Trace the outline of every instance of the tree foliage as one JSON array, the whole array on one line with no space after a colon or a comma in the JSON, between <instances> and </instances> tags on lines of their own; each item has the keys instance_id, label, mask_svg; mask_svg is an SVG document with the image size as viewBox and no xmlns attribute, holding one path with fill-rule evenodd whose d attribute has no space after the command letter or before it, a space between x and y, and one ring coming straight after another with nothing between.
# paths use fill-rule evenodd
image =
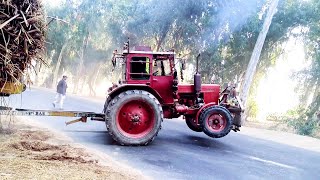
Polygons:
<instances>
[{"instance_id":1,"label":"tree foliage","mask_svg":"<svg viewBox=\"0 0 320 180\"><path fill-rule=\"evenodd\" d=\"M105 0L81 0L77 1L67 0L60 6L54 7L47 7L47 14L65 20L67 24L60 21L53 21L49 26L47 51L48 55L54 54L51 62L52 67L56 67L63 45L67 43L67 47L62 53L61 66L57 67L60 74L64 71L69 71L75 76L74 81L78 83L88 84L93 87L98 80L104 77L112 78L109 59L111 58L113 49L120 49L128 37L132 46L145 44L151 46L155 50L163 50L174 49L181 58L186 59L188 64L194 64L196 55L201 52L200 69L203 76L203 82L209 83L212 76L215 75L217 83L225 83L235 81L240 84L247 67L266 14L267 6L270 0L201 0L197 1L189 0L182 1L178 0L121 0L117 1ZM319 58L320 54L319 47L319 18L320 2L316 0L303 1L299 0L284 0L279 2L278 10L273 19L263 47L255 81L259 81L261 74L265 73L269 67L273 66L278 56L284 52L283 44L291 37L301 38L305 44L305 50L311 66L296 75L303 85L300 89L302 93L302 99L308 99L308 95L312 96L312 102L305 112L311 115L319 110L320 63ZM95 64L99 64L98 71Z\"/></svg>"}]
</instances>

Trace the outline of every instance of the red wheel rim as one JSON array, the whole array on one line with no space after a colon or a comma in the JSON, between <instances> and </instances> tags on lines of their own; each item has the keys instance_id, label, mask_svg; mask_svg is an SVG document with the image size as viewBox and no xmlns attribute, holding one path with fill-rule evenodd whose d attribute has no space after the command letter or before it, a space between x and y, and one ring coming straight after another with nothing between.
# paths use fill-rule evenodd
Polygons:
<instances>
[{"instance_id":1,"label":"red wheel rim","mask_svg":"<svg viewBox=\"0 0 320 180\"><path fill-rule=\"evenodd\" d=\"M209 116L206 122L208 127L213 131L215 132L219 132L223 130L224 128L225 130L226 124L227 122L225 118L219 114L213 114Z\"/></svg>"},{"instance_id":2,"label":"red wheel rim","mask_svg":"<svg viewBox=\"0 0 320 180\"><path fill-rule=\"evenodd\" d=\"M155 119L154 110L149 104L144 101L138 100L133 100L124 104L118 111L117 116L117 121L116 119L118 129L119 129L122 134L130 138L140 138L150 133L153 128L155 123Z\"/></svg>"}]
</instances>

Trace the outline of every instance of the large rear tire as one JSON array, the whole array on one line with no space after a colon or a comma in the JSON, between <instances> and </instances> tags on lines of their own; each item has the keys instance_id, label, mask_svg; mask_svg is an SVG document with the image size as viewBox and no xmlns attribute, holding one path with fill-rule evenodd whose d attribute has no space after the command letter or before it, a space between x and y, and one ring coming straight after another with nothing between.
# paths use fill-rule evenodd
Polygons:
<instances>
[{"instance_id":1,"label":"large rear tire","mask_svg":"<svg viewBox=\"0 0 320 180\"><path fill-rule=\"evenodd\" d=\"M202 126L195 123L195 119L191 116L185 116L185 120L188 127L192 130L196 132L202 132L203 130L202 131Z\"/></svg>"},{"instance_id":2,"label":"large rear tire","mask_svg":"<svg viewBox=\"0 0 320 180\"><path fill-rule=\"evenodd\" d=\"M106 123L107 129L112 138L120 144L123 145L146 145L153 141L155 137L158 133L161 128L161 123L163 119L163 113L162 108L159 102L153 95L148 92L141 90L130 90L122 93L113 98L108 104L106 112Z\"/></svg>"},{"instance_id":3,"label":"large rear tire","mask_svg":"<svg viewBox=\"0 0 320 180\"><path fill-rule=\"evenodd\" d=\"M204 133L209 136L215 138L220 138L225 136L229 133L232 128L233 120L230 112L225 108L221 106L211 106L201 111L199 118L199 122L202 126L203 130Z\"/></svg>"}]
</instances>

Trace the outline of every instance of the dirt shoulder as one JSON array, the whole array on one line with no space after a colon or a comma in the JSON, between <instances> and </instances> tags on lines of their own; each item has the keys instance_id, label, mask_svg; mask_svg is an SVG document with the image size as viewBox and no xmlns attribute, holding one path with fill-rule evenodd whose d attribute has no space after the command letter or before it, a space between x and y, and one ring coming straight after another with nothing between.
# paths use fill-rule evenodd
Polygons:
<instances>
[{"instance_id":1,"label":"dirt shoulder","mask_svg":"<svg viewBox=\"0 0 320 180\"><path fill-rule=\"evenodd\" d=\"M9 121L5 117L1 117L0 122L2 125L2 131L0 128L0 179L119 179L123 180L132 179L148 179L137 171L133 170L126 166L118 163L102 154L92 152L92 151L73 143L67 138L55 133L39 127L27 125L16 119L14 120L14 124L8 125Z\"/></svg>"}]
</instances>

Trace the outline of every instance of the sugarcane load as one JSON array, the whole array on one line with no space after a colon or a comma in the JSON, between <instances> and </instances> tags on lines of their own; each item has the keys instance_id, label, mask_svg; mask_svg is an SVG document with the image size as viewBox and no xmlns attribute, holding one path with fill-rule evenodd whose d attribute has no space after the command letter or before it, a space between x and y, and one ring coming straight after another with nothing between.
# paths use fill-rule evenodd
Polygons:
<instances>
[{"instance_id":1,"label":"sugarcane load","mask_svg":"<svg viewBox=\"0 0 320 180\"><path fill-rule=\"evenodd\" d=\"M21 81L27 68L32 68L32 61L39 63L44 63L43 57L45 46L44 47L45 40L46 26L44 10L40 0L0 0L0 34L1 32L0 41L0 67L1 71L0 76L0 95L4 96L21 93L24 89L25 85Z\"/></svg>"}]
</instances>

